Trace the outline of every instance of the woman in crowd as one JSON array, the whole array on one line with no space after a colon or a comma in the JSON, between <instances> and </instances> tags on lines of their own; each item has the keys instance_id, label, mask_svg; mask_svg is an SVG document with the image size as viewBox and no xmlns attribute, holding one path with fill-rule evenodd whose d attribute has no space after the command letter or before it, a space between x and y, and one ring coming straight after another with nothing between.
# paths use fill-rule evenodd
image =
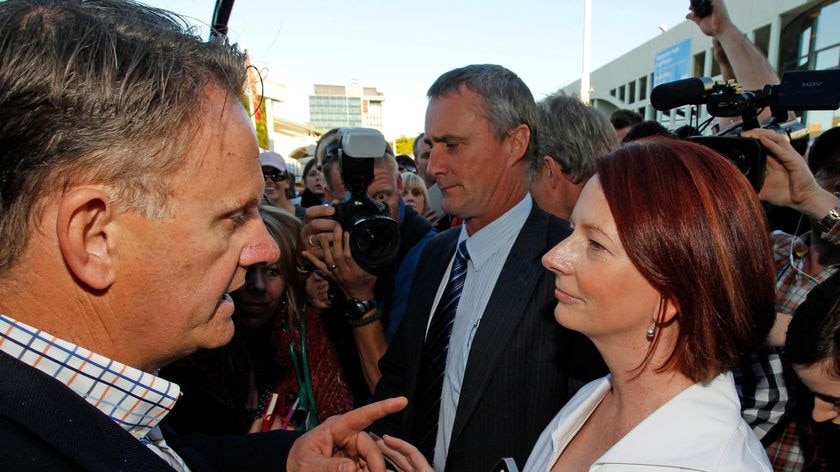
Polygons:
<instances>
[{"instance_id":1,"label":"woman in crowd","mask_svg":"<svg viewBox=\"0 0 840 472\"><path fill-rule=\"evenodd\" d=\"M324 203L324 189L321 180L321 174L316 165L316 159L312 157L306 164L303 171L304 185L304 190L301 197L300 206L306 208Z\"/></svg>"},{"instance_id":2,"label":"woman in crowd","mask_svg":"<svg viewBox=\"0 0 840 472\"><path fill-rule=\"evenodd\" d=\"M807 299L798 308L789 326L785 346L785 355L806 389L795 390L797 411L801 413L797 419L800 429L800 443L805 454L804 472L840 470L840 395L840 271L809 292Z\"/></svg>"},{"instance_id":3,"label":"woman in crowd","mask_svg":"<svg viewBox=\"0 0 840 472\"><path fill-rule=\"evenodd\" d=\"M315 309L311 309L310 304L325 308L325 289L315 280L302 280L296 262L301 224L295 217L280 209L267 205L260 208L259 212L268 231L280 248L280 259L272 264L259 264L248 268L245 285L231 294L235 305L233 317L236 332L231 342L222 348L198 352L163 369L162 376L177 383L184 394L166 420L178 431L214 434L236 434L273 429L310 429L329 416L342 413L352 408L352 398L339 367L338 359ZM315 299L312 303L304 300L304 284ZM265 422L266 413L272 414Z\"/></svg>"},{"instance_id":4,"label":"woman in crowd","mask_svg":"<svg viewBox=\"0 0 840 472\"><path fill-rule=\"evenodd\" d=\"M272 205L285 210L290 213L295 214L296 208L293 203L289 200L290 196L293 192L294 178L292 174L288 171L284 158L278 153L269 151L260 153L260 159L265 185L264 198Z\"/></svg>"},{"instance_id":5,"label":"woman in crowd","mask_svg":"<svg viewBox=\"0 0 840 472\"><path fill-rule=\"evenodd\" d=\"M774 284L770 242L759 200L747 181L732 164L714 152L697 144L656 138L629 144L597 161L597 174L586 184L570 219L575 231L543 257L543 264L556 275L556 319L561 325L583 333L593 341L610 369L610 375L583 386L544 430L525 466L524 471L635 471L642 470L771 471L764 449L742 418L731 369L765 338L774 320ZM386 438L383 445L399 466L427 468L418 452L400 440Z\"/></svg>"},{"instance_id":6,"label":"woman in crowd","mask_svg":"<svg viewBox=\"0 0 840 472\"><path fill-rule=\"evenodd\" d=\"M404 202L415 210L419 215L425 215L429 209L428 200L428 193L423 179L416 174L411 172L405 172L401 174L403 186L402 193L402 197Z\"/></svg>"}]
</instances>

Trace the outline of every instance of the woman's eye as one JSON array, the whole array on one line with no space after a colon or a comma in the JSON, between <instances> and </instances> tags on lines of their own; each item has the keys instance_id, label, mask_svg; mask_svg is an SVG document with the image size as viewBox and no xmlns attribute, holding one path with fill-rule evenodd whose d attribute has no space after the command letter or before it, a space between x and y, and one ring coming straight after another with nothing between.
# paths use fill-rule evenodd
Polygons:
<instances>
[{"instance_id":1,"label":"woman's eye","mask_svg":"<svg viewBox=\"0 0 840 472\"><path fill-rule=\"evenodd\" d=\"M589 247L594 250L597 251L604 251L605 247L601 245L601 244L594 240L590 239L589 242Z\"/></svg>"}]
</instances>

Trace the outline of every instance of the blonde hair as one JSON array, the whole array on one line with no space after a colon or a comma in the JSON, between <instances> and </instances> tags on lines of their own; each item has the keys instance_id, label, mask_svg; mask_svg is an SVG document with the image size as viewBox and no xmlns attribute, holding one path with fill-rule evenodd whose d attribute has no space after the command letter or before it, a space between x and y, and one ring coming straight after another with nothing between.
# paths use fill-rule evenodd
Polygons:
<instances>
[{"instance_id":1,"label":"blonde hair","mask_svg":"<svg viewBox=\"0 0 840 472\"><path fill-rule=\"evenodd\" d=\"M403 182L403 192L405 193L415 189L420 191L423 197L424 203L422 209L418 210L418 213L423 214L429 209L429 195L424 180L416 174L411 172L405 172L401 174Z\"/></svg>"}]
</instances>

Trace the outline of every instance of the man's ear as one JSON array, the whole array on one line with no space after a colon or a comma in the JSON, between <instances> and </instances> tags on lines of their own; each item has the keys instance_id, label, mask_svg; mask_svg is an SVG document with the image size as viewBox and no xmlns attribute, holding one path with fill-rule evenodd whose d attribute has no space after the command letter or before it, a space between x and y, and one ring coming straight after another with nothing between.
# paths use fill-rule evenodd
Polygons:
<instances>
[{"instance_id":1,"label":"man's ear","mask_svg":"<svg viewBox=\"0 0 840 472\"><path fill-rule=\"evenodd\" d=\"M112 206L108 195L98 188L86 187L72 190L63 196L59 205L56 228L60 250L66 264L74 276L93 289L104 290L110 287L115 281L116 269L115 264L113 242L109 237L113 222Z\"/></svg>"},{"instance_id":2,"label":"man's ear","mask_svg":"<svg viewBox=\"0 0 840 472\"><path fill-rule=\"evenodd\" d=\"M508 146L509 156L511 160L509 163L511 166L521 161L525 155L527 149L530 142L530 136L531 132L529 128L526 124L521 124L510 130L508 138Z\"/></svg>"},{"instance_id":3,"label":"man's ear","mask_svg":"<svg viewBox=\"0 0 840 472\"><path fill-rule=\"evenodd\" d=\"M562 171L562 168L559 162L549 155L545 155L543 158L543 173L549 184L551 189L556 189L560 184L562 179L565 177Z\"/></svg>"}]
</instances>

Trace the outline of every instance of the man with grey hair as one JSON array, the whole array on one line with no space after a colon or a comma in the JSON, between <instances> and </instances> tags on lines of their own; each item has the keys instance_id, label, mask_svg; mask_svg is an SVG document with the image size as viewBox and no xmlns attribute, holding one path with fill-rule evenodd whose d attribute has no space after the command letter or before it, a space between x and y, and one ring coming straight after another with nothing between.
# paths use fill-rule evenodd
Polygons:
<instances>
[{"instance_id":1,"label":"man with grey hair","mask_svg":"<svg viewBox=\"0 0 840 472\"><path fill-rule=\"evenodd\" d=\"M405 400L393 400L332 419L305 435L282 431L231 438L185 438L159 424L179 399L179 386L155 375L161 367L198 349L219 347L233 336L231 292L244 284L247 267L276 260L279 252L256 211L264 189L254 129L239 99L245 79L244 56L224 39L200 41L180 17L133 2L110 0L11 0L0 4L0 205L0 401L0 462L4 470L40 470L209 471L221 467L238 470L359 470L363 465L384 472L384 463L376 445L361 429L376 418L399 409Z\"/></svg>"},{"instance_id":2,"label":"man with grey hair","mask_svg":"<svg viewBox=\"0 0 840 472\"><path fill-rule=\"evenodd\" d=\"M554 321L554 279L539 263L545 252L570 233L567 223L539 209L528 192L529 175L536 167L538 145L536 105L529 89L516 74L498 65L471 65L442 74L429 90L425 133L432 147L428 169L442 190L444 211L465 220L463 225L432 238L419 262L405 317L380 365L382 376L374 398L406 395L410 401L406 412L375 424L374 430L404 438L418 447L438 471L489 470L500 457L511 457L523 464L542 429L573 392L572 366L593 367L601 362L593 348Z\"/></svg>"},{"instance_id":3,"label":"man with grey hair","mask_svg":"<svg viewBox=\"0 0 840 472\"><path fill-rule=\"evenodd\" d=\"M619 145L615 132L607 116L595 109L582 103L578 98L559 93L547 96L537 104L540 117L540 146L537 173L530 187L531 194L540 207L559 218L568 219L584 185L594 172L596 159L616 149Z\"/></svg>"}]
</instances>

